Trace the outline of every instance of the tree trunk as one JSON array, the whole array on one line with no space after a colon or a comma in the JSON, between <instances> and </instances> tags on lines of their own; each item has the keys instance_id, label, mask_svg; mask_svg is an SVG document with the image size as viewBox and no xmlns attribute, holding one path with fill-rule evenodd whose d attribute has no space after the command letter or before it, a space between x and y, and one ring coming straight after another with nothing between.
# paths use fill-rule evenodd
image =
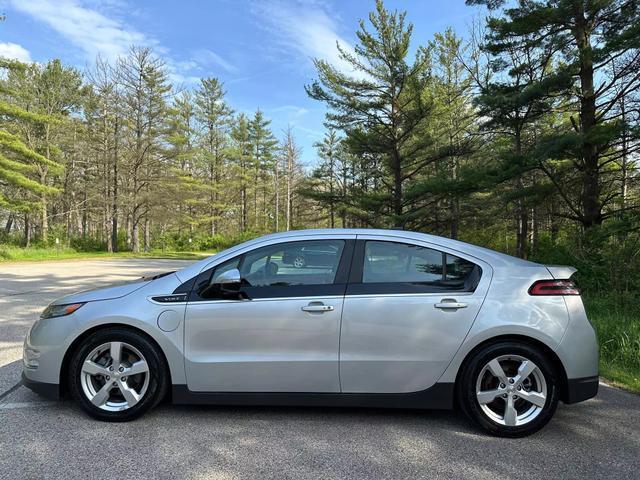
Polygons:
<instances>
[{"instance_id":1,"label":"tree trunk","mask_svg":"<svg viewBox=\"0 0 640 480\"><path fill-rule=\"evenodd\" d=\"M147 217L145 218L144 233L144 251L148 253L151 249L151 242L150 227L151 223L149 218Z\"/></svg>"},{"instance_id":2,"label":"tree trunk","mask_svg":"<svg viewBox=\"0 0 640 480\"><path fill-rule=\"evenodd\" d=\"M577 10L576 15L576 22L574 33L579 50L581 92L580 99L580 127L583 140L581 151L583 168L582 173L582 223L585 230L600 225L602 221L599 174L599 160L597 147L591 139L592 131L596 124L596 98L594 88L594 77L593 54L590 39L590 32L584 14L584 2L575 2Z\"/></svg>"},{"instance_id":3,"label":"tree trunk","mask_svg":"<svg viewBox=\"0 0 640 480\"><path fill-rule=\"evenodd\" d=\"M392 168L394 179L393 204L394 220L394 226L400 229L404 228L404 222L402 218L403 211L403 207L402 203L403 199L402 184L402 180L401 159L398 151L394 150L392 154Z\"/></svg>"},{"instance_id":4,"label":"tree trunk","mask_svg":"<svg viewBox=\"0 0 640 480\"><path fill-rule=\"evenodd\" d=\"M278 158L275 162L274 173L274 178L275 200L275 231L278 232L280 227L279 223L279 219L280 209L279 211L280 203L279 180L279 173Z\"/></svg>"},{"instance_id":5,"label":"tree trunk","mask_svg":"<svg viewBox=\"0 0 640 480\"><path fill-rule=\"evenodd\" d=\"M43 193L40 198L41 208L41 232L42 242L45 247L48 243L48 213L47 215L48 207L47 196ZM44 173L41 174L40 180L43 185L46 181L46 169L44 169Z\"/></svg>"},{"instance_id":6,"label":"tree trunk","mask_svg":"<svg viewBox=\"0 0 640 480\"><path fill-rule=\"evenodd\" d=\"M119 150L119 124L118 119L116 116L114 127L114 148L112 182L112 202L111 213L112 217L111 222L111 231L113 252L118 252L118 172Z\"/></svg>"},{"instance_id":7,"label":"tree trunk","mask_svg":"<svg viewBox=\"0 0 640 480\"><path fill-rule=\"evenodd\" d=\"M13 225L14 219L14 215L13 213L9 213L5 226L4 231L5 229L5 234L9 235L11 231Z\"/></svg>"},{"instance_id":8,"label":"tree trunk","mask_svg":"<svg viewBox=\"0 0 640 480\"><path fill-rule=\"evenodd\" d=\"M529 239L530 245L531 255L533 255L537 252L539 240L539 224L537 212L535 207L531 208L530 215L531 220L530 233L530 241Z\"/></svg>"},{"instance_id":9,"label":"tree trunk","mask_svg":"<svg viewBox=\"0 0 640 480\"><path fill-rule=\"evenodd\" d=\"M26 248L30 247L31 239L31 226L29 214L25 214L24 219L24 247Z\"/></svg>"},{"instance_id":10,"label":"tree trunk","mask_svg":"<svg viewBox=\"0 0 640 480\"><path fill-rule=\"evenodd\" d=\"M139 219L133 219L132 230L132 248L133 252L138 253L140 252L139 226Z\"/></svg>"},{"instance_id":11,"label":"tree trunk","mask_svg":"<svg viewBox=\"0 0 640 480\"><path fill-rule=\"evenodd\" d=\"M292 201L292 188L293 166L294 159L293 158L293 153L288 148L287 157L287 176L286 203L287 201L286 210L286 229L288 232L291 228Z\"/></svg>"}]
</instances>

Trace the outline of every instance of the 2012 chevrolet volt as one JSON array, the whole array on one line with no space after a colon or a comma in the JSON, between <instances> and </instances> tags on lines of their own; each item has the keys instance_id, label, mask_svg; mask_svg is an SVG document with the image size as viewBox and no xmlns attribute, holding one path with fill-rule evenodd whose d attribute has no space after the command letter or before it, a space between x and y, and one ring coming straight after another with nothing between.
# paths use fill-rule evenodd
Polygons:
<instances>
[{"instance_id":1,"label":"2012 chevrolet volt","mask_svg":"<svg viewBox=\"0 0 640 480\"><path fill-rule=\"evenodd\" d=\"M343 229L296 231L269 235L238 245L181 270L116 286L61 297L46 308L24 340L23 382L35 391L51 397L71 396L88 414L100 420L124 421L136 418L169 396L174 403L389 407L426 409L460 407L473 422L492 434L515 437L533 433L550 421L560 400L569 404L595 397L598 387L598 353L595 333L585 313L579 292L571 279L575 268L541 265L454 240L404 231Z\"/></svg>"}]
</instances>

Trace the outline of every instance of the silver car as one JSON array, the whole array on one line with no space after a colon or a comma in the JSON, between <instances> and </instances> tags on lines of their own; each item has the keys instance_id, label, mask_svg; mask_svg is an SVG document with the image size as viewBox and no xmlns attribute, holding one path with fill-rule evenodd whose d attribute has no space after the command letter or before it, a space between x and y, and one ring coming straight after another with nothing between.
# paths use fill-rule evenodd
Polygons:
<instances>
[{"instance_id":1,"label":"silver car","mask_svg":"<svg viewBox=\"0 0 640 480\"><path fill-rule=\"evenodd\" d=\"M454 240L406 231L341 229L296 231L269 235L239 245L177 271L121 285L65 296L48 306L25 337L23 383L35 391L54 398L69 395L91 416L101 420L124 421L136 418L166 398L180 404L287 405L449 409L458 405L473 422L492 434L515 437L533 433L550 421L560 399L569 405L595 396L598 389L598 352L595 334L571 277L575 268L541 265Z\"/></svg>"}]
</instances>

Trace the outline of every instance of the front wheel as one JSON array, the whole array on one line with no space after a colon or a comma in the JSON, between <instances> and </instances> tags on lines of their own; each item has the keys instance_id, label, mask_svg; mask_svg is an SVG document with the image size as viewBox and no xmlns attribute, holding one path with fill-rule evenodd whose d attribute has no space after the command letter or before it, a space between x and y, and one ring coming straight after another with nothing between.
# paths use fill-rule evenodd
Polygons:
<instances>
[{"instance_id":1,"label":"front wheel","mask_svg":"<svg viewBox=\"0 0 640 480\"><path fill-rule=\"evenodd\" d=\"M154 406L164 397L167 387L167 367L157 347L144 336L136 332L123 328L109 328L94 333L84 340L74 353L70 363L69 382L71 395L86 413L97 419L107 421L127 421L135 419Z\"/></svg>"},{"instance_id":2,"label":"front wheel","mask_svg":"<svg viewBox=\"0 0 640 480\"><path fill-rule=\"evenodd\" d=\"M491 434L508 437L520 437L532 434L548 423L557 408L558 400L558 385L556 373L552 364L546 356L536 348L526 344L511 342L503 342L485 347L475 354L465 365L458 387L458 397L463 411L476 424Z\"/></svg>"}]
</instances>

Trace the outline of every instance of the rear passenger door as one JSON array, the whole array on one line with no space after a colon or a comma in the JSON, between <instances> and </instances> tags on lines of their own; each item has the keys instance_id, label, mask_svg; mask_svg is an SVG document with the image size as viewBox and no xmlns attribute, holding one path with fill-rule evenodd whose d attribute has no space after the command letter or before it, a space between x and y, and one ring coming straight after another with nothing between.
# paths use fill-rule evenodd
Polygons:
<instances>
[{"instance_id":1,"label":"rear passenger door","mask_svg":"<svg viewBox=\"0 0 640 480\"><path fill-rule=\"evenodd\" d=\"M482 304L490 282L491 270L487 264L459 253L421 243L386 237L358 235L343 309L340 348L340 368L341 390L346 393L400 393L420 391L432 386L442 374L466 336Z\"/></svg>"}]
</instances>

